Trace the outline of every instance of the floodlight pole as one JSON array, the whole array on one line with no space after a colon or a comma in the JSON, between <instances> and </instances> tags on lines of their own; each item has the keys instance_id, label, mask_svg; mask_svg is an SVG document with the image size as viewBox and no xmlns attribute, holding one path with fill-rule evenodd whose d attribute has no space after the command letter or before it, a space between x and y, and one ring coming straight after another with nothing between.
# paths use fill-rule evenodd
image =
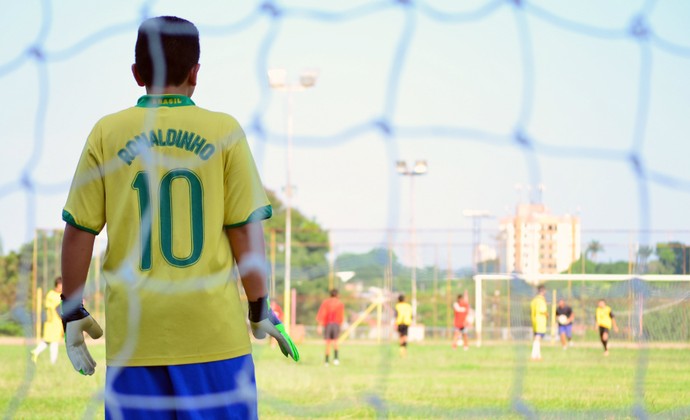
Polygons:
<instances>
[{"instance_id":1,"label":"floodlight pole","mask_svg":"<svg viewBox=\"0 0 690 420\"><path fill-rule=\"evenodd\" d=\"M292 214L292 184L291 180L292 164L292 148L294 129L293 115L294 101L293 96L294 92L299 92L313 86L316 80L316 73L312 72L304 72L300 77L299 82L290 84L286 83L287 72L283 69L270 69L268 73L270 87L277 90L286 92L286 109L287 115L286 138L286 170L285 205L286 211L285 234L285 272L284 295L284 319L282 320L287 333L289 334L294 320L292 316L293 311L291 285L291 253L292 231L291 212Z\"/></svg>"},{"instance_id":2,"label":"floodlight pole","mask_svg":"<svg viewBox=\"0 0 690 420\"><path fill-rule=\"evenodd\" d=\"M466 209L461 213L466 217L473 219L472 245L473 247L472 257L473 273L475 274L479 273L480 256L480 252L479 248L481 244L481 219L494 217L486 210L474 210Z\"/></svg>"},{"instance_id":3,"label":"floodlight pole","mask_svg":"<svg viewBox=\"0 0 690 420\"><path fill-rule=\"evenodd\" d=\"M292 142L294 126L293 125L293 90L287 89L287 115L286 140L287 144L286 151L286 177L285 200L286 213L285 240L285 273L284 296L284 318L283 322L287 333L291 332L292 318L291 269L291 251L292 225L291 221L292 199L292 184L291 180L292 158Z\"/></svg>"},{"instance_id":4,"label":"floodlight pole","mask_svg":"<svg viewBox=\"0 0 690 420\"><path fill-rule=\"evenodd\" d=\"M417 160L412 169L408 169L406 161L400 161L396 162L396 166L397 172L401 175L410 177L410 226L412 267L411 268L411 302L413 318L413 325L417 324L417 280L416 276L417 260L417 243L415 217L415 205L416 201L414 183L414 176L425 175L428 170L428 166L426 160Z\"/></svg>"}]
</instances>

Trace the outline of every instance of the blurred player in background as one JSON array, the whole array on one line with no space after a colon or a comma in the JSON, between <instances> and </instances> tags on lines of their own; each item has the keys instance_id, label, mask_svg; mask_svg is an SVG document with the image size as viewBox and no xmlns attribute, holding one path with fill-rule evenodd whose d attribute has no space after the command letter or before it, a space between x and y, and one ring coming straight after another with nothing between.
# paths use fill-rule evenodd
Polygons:
<instances>
[{"instance_id":1,"label":"blurred player in background","mask_svg":"<svg viewBox=\"0 0 690 420\"><path fill-rule=\"evenodd\" d=\"M271 299L270 302L270 307L276 316L278 320L282 321L284 315L283 312L282 308L277 302L275 299Z\"/></svg>"},{"instance_id":2,"label":"blurred player in background","mask_svg":"<svg viewBox=\"0 0 690 420\"><path fill-rule=\"evenodd\" d=\"M468 295L466 290L465 293L457 296L457 300L453 303L454 317L454 327L455 325L452 347L456 349L461 335L462 337L463 347L466 352L469 348L468 343L468 337L466 331L466 321L470 311L469 303L467 297Z\"/></svg>"},{"instance_id":3,"label":"blurred player in background","mask_svg":"<svg viewBox=\"0 0 690 420\"><path fill-rule=\"evenodd\" d=\"M300 354L269 307L263 228L261 222L273 213L243 131L233 116L197 107L191 98L196 88L200 53L199 32L191 22L171 16L146 19L139 27L132 70L136 83L147 90L134 106L100 119L93 129L82 152L62 215L66 225L62 250L63 292L61 314L66 333L67 352L76 371L92 376L96 365L84 342L84 332L97 339L103 331L82 305L82 294L92 256L95 237L107 225L108 244L102 271L106 282L106 358L105 417L130 419L173 418L257 418L257 399L253 359L246 324L247 308L241 304L237 282L232 280L233 262L237 263L243 288L248 299L250 325L256 339L269 334L277 339L283 353L297 361ZM165 406L154 402L173 398L185 403ZM95 93L94 100L108 101ZM239 398L218 397L231 394Z\"/></svg>"},{"instance_id":4,"label":"blurred player in background","mask_svg":"<svg viewBox=\"0 0 690 420\"><path fill-rule=\"evenodd\" d=\"M615 332L618 332L618 328L611 308L609 307L604 299L600 299L595 312L596 326L599 331L600 339L604 348L604 356L609 356L608 343L611 328L613 327Z\"/></svg>"},{"instance_id":5,"label":"blurred player in background","mask_svg":"<svg viewBox=\"0 0 690 420\"><path fill-rule=\"evenodd\" d=\"M405 357L407 353L407 345L408 329L412 322L412 308L410 304L405 301L405 296L401 294L398 298L398 302L395 306L396 324L399 335L400 354Z\"/></svg>"},{"instance_id":6,"label":"blurred player in background","mask_svg":"<svg viewBox=\"0 0 690 420\"><path fill-rule=\"evenodd\" d=\"M330 349L333 348L334 355L333 360L334 365L339 365L338 343L338 339L340 335L340 328L344 318L344 304L338 298L338 290L334 289L329 292L330 297L324 300L320 306L316 317L319 329L323 329L323 335L325 342L325 365L329 364Z\"/></svg>"},{"instance_id":7,"label":"blurred player in background","mask_svg":"<svg viewBox=\"0 0 690 420\"><path fill-rule=\"evenodd\" d=\"M567 349L568 345L572 345L572 324L574 320L574 314L572 308L566 304L565 299L559 299L556 311L556 318L558 325L559 334L562 346L564 350Z\"/></svg>"},{"instance_id":8,"label":"blurred player in background","mask_svg":"<svg viewBox=\"0 0 690 420\"><path fill-rule=\"evenodd\" d=\"M57 310L61 302L60 296L62 292L62 277L56 277L54 284L54 289L47 292L44 305L46 319L43 325L43 332L42 339L34 350L31 351L32 362L36 362L38 357L46 348L50 347L50 359L52 364L56 363L58 356L58 349L59 343L62 339L63 335L63 329L62 322Z\"/></svg>"},{"instance_id":9,"label":"blurred player in background","mask_svg":"<svg viewBox=\"0 0 690 420\"><path fill-rule=\"evenodd\" d=\"M531 300L531 317L533 329L533 341L531 357L532 360L541 360L541 342L546 332L547 325L548 309L545 297L545 287L541 284L537 289L537 295Z\"/></svg>"}]
</instances>

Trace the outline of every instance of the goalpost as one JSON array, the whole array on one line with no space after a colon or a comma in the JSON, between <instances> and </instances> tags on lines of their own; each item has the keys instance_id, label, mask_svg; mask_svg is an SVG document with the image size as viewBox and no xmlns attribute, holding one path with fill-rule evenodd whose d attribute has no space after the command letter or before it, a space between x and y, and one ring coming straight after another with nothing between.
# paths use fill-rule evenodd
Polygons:
<instances>
[{"instance_id":1,"label":"goalpost","mask_svg":"<svg viewBox=\"0 0 690 420\"><path fill-rule=\"evenodd\" d=\"M543 284L547 287L546 298L551 308L550 315L554 314L557 299L563 298L574 308L576 325L580 324L580 330L583 337L588 326L593 326L593 314L596 303L599 299L606 299L619 320L619 326L628 340L664 342L690 342L690 275L580 274L523 275L519 274L479 274L473 276L475 287L475 325L477 346L481 346L485 335L490 332L493 338L498 340L525 339L531 335L531 325L529 303L536 293L535 286ZM553 340L555 333L555 316L549 316Z\"/></svg>"}]
</instances>

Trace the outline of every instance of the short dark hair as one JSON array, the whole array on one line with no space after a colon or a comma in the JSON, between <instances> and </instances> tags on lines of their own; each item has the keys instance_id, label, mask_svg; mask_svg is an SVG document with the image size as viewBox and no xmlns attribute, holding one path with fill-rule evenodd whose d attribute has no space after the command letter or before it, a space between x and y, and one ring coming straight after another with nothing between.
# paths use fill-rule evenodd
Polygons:
<instances>
[{"instance_id":1,"label":"short dark hair","mask_svg":"<svg viewBox=\"0 0 690 420\"><path fill-rule=\"evenodd\" d=\"M462 299L464 296L462 293L457 295L457 299Z\"/></svg>"},{"instance_id":2,"label":"short dark hair","mask_svg":"<svg viewBox=\"0 0 690 420\"><path fill-rule=\"evenodd\" d=\"M338 295L338 291L337 289L334 289L330 290L330 296L332 297L336 297Z\"/></svg>"},{"instance_id":3,"label":"short dark hair","mask_svg":"<svg viewBox=\"0 0 690 420\"><path fill-rule=\"evenodd\" d=\"M61 276L57 276L59 277L56 277L54 282L54 286L57 287L58 285L63 283L62 277Z\"/></svg>"},{"instance_id":4,"label":"short dark hair","mask_svg":"<svg viewBox=\"0 0 690 420\"><path fill-rule=\"evenodd\" d=\"M539 285L537 288L538 293L542 293L540 292L545 291L545 286L543 285Z\"/></svg>"},{"instance_id":5,"label":"short dark hair","mask_svg":"<svg viewBox=\"0 0 690 420\"><path fill-rule=\"evenodd\" d=\"M401 293L398 297L398 301L401 302L403 302L405 300L405 296L402 294Z\"/></svg>"},{"instance_id":6,"label":"short dark hair","mask_svg":"<svg viewBox=\"0 0 690 420\"><path fill-rule=\"evenodd\" d=\"M140 76L145 85L158 87L171 86L178 86L182 84L192 68L199 62L200 53L199 32L195 25L188 21L175 16L162 16L148 19L140 24L135 49L135 62Z\"/></svg>"}]
</instances>

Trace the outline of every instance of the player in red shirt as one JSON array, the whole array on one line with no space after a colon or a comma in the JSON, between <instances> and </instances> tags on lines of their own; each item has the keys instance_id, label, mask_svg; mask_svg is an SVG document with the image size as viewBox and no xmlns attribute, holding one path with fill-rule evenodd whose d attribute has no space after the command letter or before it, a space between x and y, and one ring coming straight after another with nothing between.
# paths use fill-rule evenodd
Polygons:
<instances>
[{"instance_id":1,"label":"player in red shirt","mask_svg":"<svg viewBox=\"0 0 690 420\"><path fill-rule=\"evenodd\" d=\"M325 348L325 364L329 365L329 356L331 345L334 350L334 365L339 365L338 352L338 338L340 334L340 327L344 318L344 304L338 298L338 293L337 289L330 290L330 297L323 301L316 316L319 330L323 329L323 333L326 345Z\"/></svg>"},{"instance_id":2,"label":"player in red shirt","mask_svg":"<svg viewBox=\"0 0 690 420\"><path fill-rule=\"evenodd\" d=\"M454 324L455 328L452 346L456 350L460 335L462 335L464 350L468 350L468 337L465 331L467 317L470 311L470 307L466 297L468 292L466 292L457 296L457 300L453 305L455 317L454 318Z\"/></svg>"},{"instance_id":3,"label":"player in red shirt","mask_svg":"<svg viewBox=\"0 0 690 420\"><path fill-rule=\"evenodd\" d=\"M270 302L270 306L277 318L282 322L283 318L283 312L282 308L275 300L271 300Z\"/></svg>"}]
</instances>

